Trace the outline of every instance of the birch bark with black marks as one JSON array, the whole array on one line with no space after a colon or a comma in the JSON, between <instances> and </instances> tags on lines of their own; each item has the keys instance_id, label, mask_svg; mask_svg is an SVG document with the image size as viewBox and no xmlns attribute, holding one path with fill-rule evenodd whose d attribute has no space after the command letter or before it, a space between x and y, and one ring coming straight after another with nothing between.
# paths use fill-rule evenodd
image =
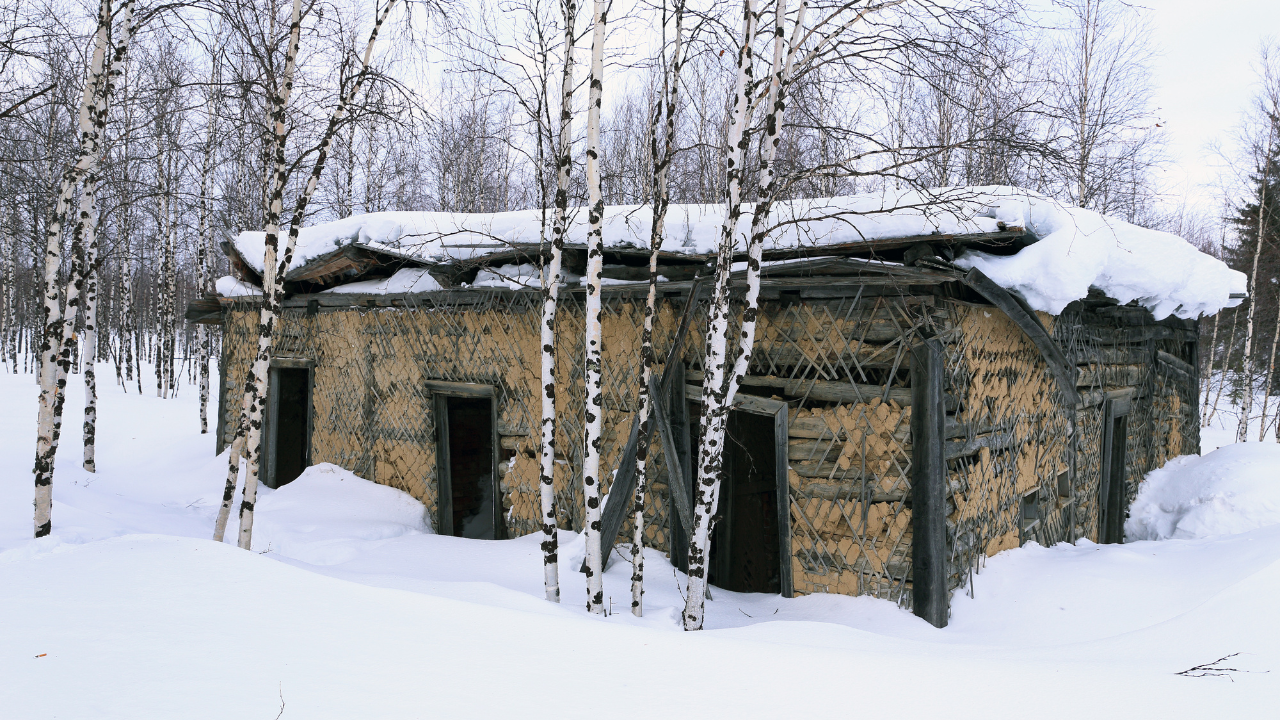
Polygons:
<instances>
[{"instance_id":1,"label":"birch bark with black marks","mask_svg":"<svg viewBox=\"0 0 1280 720\"><path fill-rule=\"evenodd\" d=\"M694 528L690 534L688 554L688 586L683 620L684 630L700 630L703 624L711 523L718 501L723 454L722 450L731 395L726 394L727 340L730 308L729 283L738 223L741 212L741 186L745 151L748 144L753 81L752 45L757 17L755 0L744 0L741 39L736 61L736 74L726 152L726 218L722 226L716 261L715 284L708 312L702 410L700 418L701 433L694 503Z\"/></svg>"},{"instance_id":2,"label":"birch bark with black marks","mask_svg":"<svg viewBox=\"0 0 1280 720\"><path fill-rule=\"evenodd\" d=\"M217 142L218 98L220 94L220 60L215 53L212 61L210 84L214 89L215 96L209 104L204 152L202 160L196 245L197 254L198 288L201 296L212 294L211 260L209 255L213 246L209 219L211 202L209 195ZM210 387L209 373L211 334L207 325L202 323L197 326L197 348L199 369L200 419L201 434L208 434L208 410Z\"/></svg>"},{"instance_id":3,"label":"birch bark with black marks","mask_svg":"<svg viewBox=\"0 0 1280 720\"><path fill-rule=\"evenodd\" d=\"M46 228L43 277L43 318L41 334L36 454L33 471L35 488L34 507L34 537L47 536L51 531L52 480L61 419L61 406L64 400L65 374L70 364L70 346L65 340L74 326L76 308L69 297L65 316L60 306L61 293L58 281L63 228L77 184L96 171L101 151L101 135L106 118L105 112L99 112L99 94L109 94L107 79L110 46L109 41L113 14L111 0L102 0L99 5L98 22L77 116L78 148L75 162L61 176L58 195ZM117 50L120 56L125 52L132 29L132 0L126 0L124 8L124 34Z\"/></svg>"},{"instance_id":4,"label":"birch bark with black marks","mask_svg":"<svg viewBox=\"0 0 1280 720\"><path fill-rule=\"evenodd\" d=\"M1265 441L1267 429L1267 417L1269 396L1272 388L1272 379L1275 369L1278 340L1280 342L1280 304L1278 302L1276 323L1274 328L1268 361L1265 372L1265 378L1259 435L1259 442ZM1280 409L1278 409L1276 418L1277 436L1280 439Z\"/></svg>"},{"instance_id":5,"label":"birch bark with black marks","mask_svg":"<svg viewBox=\"0 0 1280 720\"><path fill-rule=\"evenodd\" d=\"M602 581L600 475L603 420L602 384L601 285L604 246L602 233L604 204L601 187L600 150L600 119L602 98L603 54L608 4L608 0L595 0L590 71L588 89L586 165L588 199L589 231L587 241L586 305L585 310L585 380L586 388L583 475L583 492L585 508L584 536L588 611L595 614L604 614L603 585Z\"/></svg>"},{"instance_id":6,"label":"birch bark with black marks","mask_svg":"<svg viewBox=\"0 0 1280 720\"><path fill-rule=\"evenodd\" d=\"M82 207L86 208L90 216L85 219L83 268L85 275L84 283L83 358L84 363L83 378L85 399L82 438L83 449L82 468L89 472L96 472L96 376L95 367L98 351L97 317L98 271L98 248L97 229L98 213L96 200L98 179L96 171L85 176L82 189Z\"/></svg>"},{"instance_id":7,"label":"birch bark with black marks","mask_svg":"<svg viewBox=\"0 0 1280 720\"><path fill-rule=\"evenodd\" d=\"M654 170L650 245L649 284L644 317L641 348L642 378L638 396L640 424L636 454L636 484L633 501L632 576L632 615L643 617L644 545L644 511L648 480L648 453L651 436L650 423L652 408L649 386L655 361L652 339L656 310L659 253L664 243L665 219L670 199L667 180L669 168L675 153L676 135L675 124L680 71L683 60L682 30L685 5L684 0L676 0L674 7L674 35L670 61L666 60L666 43L664 38L662 92L656 103L650 125L650 155ZM666 5L664 1L662 23L664 37L667 24ZM665 133L660 140L659 128L665 125Z\"/></svg>"},{"instance_id":8,"label":"birch bark with black marks","mask_svg":"<svg viewBox=\"0 0 1280 720\"><path fill-rule=\"evenodd\" d=\"M1260 259L1264 242L1266 207L1271 161L1270 150L1274 144L1276 125L1274 120L1270 123L1269 136L1264 152L1262 176L1258 209L1257 234L1252 263L1252 270L1248 280L1250 293L1249 306L1247 311L1242 361L1242 367L1245 377L1244 391L1241 402L1241 409L1237 428L1236 441L1242 443L1247 441L1249 418L1253 408L1254 376L1252 362L1252 346L1254 335L1255 311L1259 303L1258 275Z\"/></svg>"},{"instance_id":9,"label":"birch bark with black marks","mask_svg":"<svg viewBox=\"0 0 1280 720\"><path fill-rule=\"evenodd\" d=\"M246 392L248 427L245 443L247 454L245 488L240 517L240 548L251 549L253 511L261 457L261 436L265 394L265 383L274 341L274 326L279 317L285 276L291 263L308 204L315 192L327 161L333 139L346 117L348 109L368 78L371 59L382 26L395 4L395 0L388 0L378 13L362 55L359 70L353 78L346 78L348 85L342 90L317 149L317 155L303 190L296 200L284 250L277 261L276 257L285 173L284 145L286 139L283 120L296 62L300 22L300 0L295 0L290 32L290 44L286 64L285 89L274 109L276 118L274 144L277 162L268 217L266 255L264 259L264 303L259 325L259 347L254 367L259 379L254 385L255 397L250 401L248 387ZM266 286L268 276L271 280L269 292Z\"/></svg>"},{"instance_id":10,"label":"birch bark with black marks","mask_svg":"<svg viewBox=\"0 0 1280 720\"><path fill-rule=\"evenodd\" d=\"M540 502L545 597L549 601L558 603L560 599L558 564L558 527L554 488L556 417L556 346L555 323L566 230L571 167L573 75L573 54L577 13L576 0L562 0L561 9L565 30L558 140L555 148L557 173L552 230L551 258L543 282L543 305L540 328L542 397L541 401Z\"/></svg>"},{"instance_id":11,"label":"birch bark with black marks","mask_svg":"<svg viewBox=\"0 0 1280 720\"><path fill-rule=\"evenodd\" d=\"M283 193L287 178L285 113L293 87L301 25L302 0L293 0L292 4L284 68L281 77L269 86L269 100L271 127L269 150L271 165L267 183L268 198L265 227L266 232L263 265L263 305L260 311L255 356L246 376L242 400L241 416L237 436L243 435L242 447L246 462L245 481L239 516L238 547L248 550L251 546L253 517L261 452L262 422L275 325L279 312L281 274L277 268L277 253L280 230L279 225L283 210ZM227 507L234 495L239 466L239 456L234 452L229 454L227 483L224 487L223 505Z\"/></svg>"}]
</instances>

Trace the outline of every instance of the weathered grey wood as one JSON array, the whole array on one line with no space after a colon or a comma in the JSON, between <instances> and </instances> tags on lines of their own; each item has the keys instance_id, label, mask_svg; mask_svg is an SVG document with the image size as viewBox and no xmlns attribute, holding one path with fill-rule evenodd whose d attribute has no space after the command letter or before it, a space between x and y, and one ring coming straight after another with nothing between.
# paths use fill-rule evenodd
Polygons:
<instances>
[{"instance_id":1,"label":"weathered grey wood","mask_svg":"<svg viewBox=\"0 0 1280 720\"><path fill-rule=\"evenodd\" d=\"M1193 342L1199 339L1191 331L1159 325L1134 327L1114 327L1083 325L1080 330L1083 338L1102 345L1136 345L1155 340L1173 340L1181 342Z\"/></svg>"},{"instance_id":2,"label":"weathered grey wood","mask_svg":"<svg viewBox=\"0 0 1280 720\"><path fill-rule=\"evenodd\" d=\"M315 367L315 359L299 357L272 357L270 363L270 368L307 369L309 370Z\"/></svg>"},{"instance_id":3,"label":"weathered grey wood","mask_svg":"<svg viewBox=\"0 0 1280 720\"><path fill-rule=\"evenodd\" d=\"M973 455L985 447L994 452L1013 448L1018 444L1014 432L998 432L973 437L963 440L953 440L945 442L945 456L947 460Z\"/></svg>"},{"instance_id":4,"label":"weathered grey wood","mask_svg":"<svg viewBox=\"0 0 1280 720\"><path fill-rule=\"evenodd\" d=\"M1181 375L1183 379L1189 382L1198 374L1196 368L1190 364L1160 349L1156 354L1157 362L1163 364L1172 371Z\"/></svg>"},{"instance_id":5,"label":"weathered grey wood","mask_svg":"<svg viewBox=\"0 0 1280 720\"><path fill-rule=\"evenodd\" d=\"M792 549L790 515L790 486L788 469L789 417L788 407L783 406L774 415L775 445L775 475L777 520L779 536L780 580L780 594L784 597L792 597L794 593L792 570Z\"/></svg>"},{"instance_id":6,"label":"weathered grey wood","mask_svg":"<svg viewBox=\"0 0 1280 720\"><path fill-rule=\"evenodd\" d=\"M448 413L447 396L442 394L435 394L433 400L433 408L435 412L436 444L437 515L435 531L440 535L450 536L454 534L453 522L449 443Z\"/></svg>"},{"instance_id":7,"label":"weathered grey wood","mask_svg":"<svg viewBox=\"0 0 1280 720\"><path fill-rule=\"evenodd\" d=\"M1094 387L1135 386L1141 384L1146 365L1092 365L1090 366L1080 366L1077 381L1077 387Z\"/></svg>"},{"instance_id":8,"label":"weathered grey wood","mask_svg":"<svg viewBox=\"0 0 1280 720\"><path fill-rule=\"evenodd\" d=\"M631 504L631 499L635 489L636 454L640 437L640 419L637 413L633 418L631 430L601 515L601 547L604 566L607 569L616 540ZM690 284L689 295L682 313L681 321L668 353L659 385L664 391L669 388L677 366L684 367L677 360L683 347L683 343L692 321L693 313L704 279L698 276ZM647 441L652 438L653 424L651 419ZM585 558L580 571L585 573Z\"/></svg>"},{"instance_id":9,"label":"weathered grey wood","mask_svg":"<svg viewBox=\"0 0 1280 720\"><path fill-rule=\"evenodd\" d=\"M507 535L501 480L499 469L499 436L497 419L499 415L498 399L495 394L490 396L490 422L491 442L490 446L491 466L490 480L492 487L492 493L493 501L492 506L494 534L492 539L499 540L506 539Z\"/></svg>"},{"instance_id":10,"label":"weathered grey wood","mask_svg":"<svg viewBox=\"0 0 1280 720\"><path fill-rule=\"evenodd\" d=\"M949 613L949 595L947 585L946 493L947 471L943 448L945 413L943 401L944 358L941 342L936 339L929 339L912 347L910 365L913 399L911 422L912 438L912 558L913 612L939 629L947 625Z\"/></svg>"},{"instance_id":11,"label":"weathered grey wood","mask_svg":"<svg viewBox=\"0 0 1280 720\"><path fill-rule=\"evenodd\" d=\"M279 376L278 369L273 367L268 372L267 405L263 418L263 429L261 435L262 448L260 454L262 462L259 472L265 486L271 488L277 488L275 475L279 396Z\"/></svg>"},{"instance_id":12,"label":"weathered grey wood","mask_svg":"<svg viewBox=\"0 0 1280 720\"><path fill-rule=\"evenodd\" d=\"M1049 334L1037 316L1026 308L1025 304L974 267L963 278L963 282L1006 314L1035 344L1055 378L1064 397L1069 405L1075 405L1079 400L1076 384L1077 371L1074 365L1068 362L1062 350Z\"/></svg>"},{"instance_id":13,"label":"weathered grey wood","mask_svg":"<svg viewBox=\"0 0 1280 720\"><path fill-rule=\"evenodd\" d=\"M481 384L452 382L433 380L423 380L423 386L432 393L442 393L457 396L483 398L492 398L495 394L494 386Z\"/></svg>"},{"instance_id":14,"label":"weathered grey wood","mask_svg":"<svg viewBox=\"0 0 1280 720\"><path fill-rule=\"evenodd\" d=\"M692 494L690 486L686 484L687 475L680 463L680 455L670 423L670 417L666 407L666 401L654 379L651 379L650 391L653 402L654 418L663 447L664 458L668 458L668 482L672 484L672 499L681 525L687 533L693 526L694 518L690 498Z\"/></svg>"}]
</instances>

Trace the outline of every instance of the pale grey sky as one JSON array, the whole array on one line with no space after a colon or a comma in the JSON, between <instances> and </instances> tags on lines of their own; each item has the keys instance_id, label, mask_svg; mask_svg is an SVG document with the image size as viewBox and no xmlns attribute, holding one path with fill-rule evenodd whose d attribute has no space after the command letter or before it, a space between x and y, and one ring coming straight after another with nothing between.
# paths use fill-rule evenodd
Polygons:
<instances>
[{"instance_id":1,"label":"pale grey sky","mask_svg":"<svg viewBox=\"0 0 1280 720\"><path fill-rule=\"evenodd\" d=\"M1160 53L1153 64L1156 87L1154 99L1163 125L1171 164L1162 175L1168 190L1179 195L1184 194L1206 210L1215 210L1220 194L1212 187L1219 175L1219 162L1207 148L1214 139L1226 143L1250 98L1255 82L1254 66L1262 39L1280 35L1280 2L1273 0L1146 0L1140 4L1147 7Z\"/></svg>"}]
</instances>

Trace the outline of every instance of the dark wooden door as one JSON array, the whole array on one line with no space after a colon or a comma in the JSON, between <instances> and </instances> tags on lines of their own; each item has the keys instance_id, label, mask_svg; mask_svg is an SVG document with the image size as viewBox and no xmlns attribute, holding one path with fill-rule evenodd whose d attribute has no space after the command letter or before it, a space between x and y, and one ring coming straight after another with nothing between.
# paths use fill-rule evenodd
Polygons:
<instances>
[{"instance_id":1,"label":"dark wooden door","mask_svg":"<svg viewBox=\"0 0 1280 720\"><path fill-rule=\"evenodd\" d=\"M710 583L730 591L778 593L781 589L774 421L772 417L742 412L730 412L725 450L725 469L711 549Z\"/></svg>"}]
</instances>

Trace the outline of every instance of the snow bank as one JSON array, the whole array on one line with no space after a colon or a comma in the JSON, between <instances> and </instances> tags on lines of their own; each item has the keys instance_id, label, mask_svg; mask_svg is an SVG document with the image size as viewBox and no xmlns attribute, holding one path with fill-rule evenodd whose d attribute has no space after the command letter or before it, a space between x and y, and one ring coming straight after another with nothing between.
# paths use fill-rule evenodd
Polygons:
<instances>
[{"instance_id":1,"label":"snow bank","mask_svg":"<svg viewBox=\"0 0 1280 720\"><path fill-rule=\"evenodd\" d=\"M262 296L262 289L255 285L240 280L231 276L224 276L217 279L215 283L215 289L218 295L222 297L258 296Z\"/></svg>"},{"instance_id":2,"label":"snow bank","mask_svg":"<svg viewBox=\"0 0 1280 720\"><path fill-rule=\"evenodd\" d=\"M1245 443L1225 446L1204 456L1184 456L1171 461L1161 468L1149 473L1130 509L1130 517L1125 525L1126 539L1133 540L1189 539L1241 533L1266 526L1280 524L1280 445L1269 443Z\"/></svg>"},{"instance_id":3,"label":"snow bank","mask_svg":"<svg viewBox=\"0 0 1280 720\"><path fill-rule=\"evenodd\" d=\"M424 268L406 268L398 271L389 278L354 282L321 291L323 293L391 294L429 292L444 289Z\"/></svg>"},{"instance_id":4,"label":"snow bank","mask_svg":"<svg viewBox=\"0 0 1280 720\"><path fill-rule=\"evenodd\" d=\"M254 531L254 547L315 565L335 565L352 559L369 545L406 535L430 533L431 528L423 505L405 492L363 479L333 464L324 463L308 467L296 480L274 491L268 491L258 500Z\"/></svg>"},{"instance_id":5,"label":"snow bank","mask_svg":"<svg viewBox=\"0 0 1280 720\"><path fill-rule=\"evenodd\" d=\"M772 210L766 248L774 250L812 249L818 255L826 247L874 240L943 234L989 233L1008 227L1024 227L1039 240L1013 256L1001 257L973 251L957 259L962 267L978 267L998 283L1023 295L1033 308L1056 314L1095 286L1124 303L1137 299L1157 316L1198 317L1239 303L1228 296L1245 290L1244 276L1171 234L1144 229L1091 211L1067 207L1042 195L1012 187L994 186L913 191L891 191L825 199L807 199L777 203ZM523 243L537 243L543 238L541 210L485 214L390 212L359 215L302 229L292 267L351 243L436 264L473 259ZM705 255L716 250L725 216L724 205L670 205L666 221L667 251ZM646 206L613 206L605 209L603 235L606 247L647 249L652 215ZM264 233L242 233L234 243L246 260L261 271ZM565 240L573 245L587 242L587 212L573 210ZM747 208L733 234L738 247L742 247L753 217Z\"/></svg>"}]
</instances>

